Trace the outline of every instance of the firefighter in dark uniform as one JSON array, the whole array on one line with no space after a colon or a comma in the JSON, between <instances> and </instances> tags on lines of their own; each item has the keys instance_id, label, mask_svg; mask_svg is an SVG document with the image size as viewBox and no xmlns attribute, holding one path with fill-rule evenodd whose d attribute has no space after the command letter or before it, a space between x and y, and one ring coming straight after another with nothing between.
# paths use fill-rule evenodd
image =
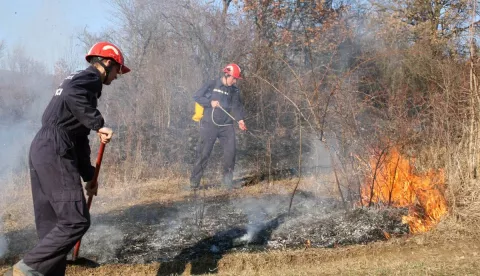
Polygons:
<instances>
[{"instance_id":1,"label":"firefighter in dark uniform","mask_svg":"<svg viewBox=\"0 0 480 276\"><path fill-rule=\"evenodd\" d=\"M244 120L244 111L240 96L239 89L235 86L237 79L241 79L241 68L236 64L229 64L223 70L224 74L221 78L210 81L203 85L195 94L193 98L199 105L203 106L204 110L200 123L200 140L197 149L197 158L192 171L190 179L190 186L194 189L198 188L210 155L217 137L223 149L223 185L227 188L232 188L233 173L235 162L235 154L236 146L234 125L234 121L225 111L232 115L238 123L240 130L247 130Z\"/></svg>"},{"instance_id":2,"label":"firefighter in dark uniform","mask_svg":"<svg viewBox=\"0 0 480 276\"><path fill-rule=\"evenodd\" d=\"M97 108L97 101L101 94L103 84L108 85L117 78L117 74L125 74L131 70L124 65L124 59L119 47L107 42L99 42L92 47L86 56L86 60L91 64L88 68L68 76L60 85L54 94L42 117L42 126L31 143L29 158L29 162L36 228L39 240L36 246L24 255L24 259L13 266L13 275L65 275L66 263L66 256L76 243L86 232L90 225L90 217L82 187L81 178L86 183L85 188L88 195L96 195L97 186L91 183L95 170L90 161L90 147L88 137L91 130L96 131L102 143L109 143L113 133L111 129L104 127L104 119Z\"/></svg>"}]
</instances>

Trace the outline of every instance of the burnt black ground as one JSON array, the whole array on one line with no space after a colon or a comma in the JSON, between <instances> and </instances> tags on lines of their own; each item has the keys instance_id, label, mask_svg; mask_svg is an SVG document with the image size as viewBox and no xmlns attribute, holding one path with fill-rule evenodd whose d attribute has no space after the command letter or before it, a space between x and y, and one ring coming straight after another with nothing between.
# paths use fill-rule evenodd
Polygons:
<instances>
[{"instance_id":1,"label":"burnt black ground","mask_svg":"<svg viewBox=\"0 0 480 276\"><path fill-rule=\"evenodd\" d=\"M131 207L126 209L92 217L92 226L82 241L80 256L101 264L106 263L147 263L156 261L182 265L187 261L203 260L213 262L211 267L215 267L215 261L227 252L238 251L253 251L304 247L308 239L312 247L330 247L341 245L365 243L385 239L385 232L394 235L400 235L408 232L408 226L401 223L401 217L407 213L405 209L364 209L344 210L341 203L332 199L319 198L307 193L300 193L294 200L291 213L287 214L290 196L267 195L260 197L230 198L228 194L203 200L201 196L195 201L193 195L182 202L167 204L158 203ZM35 244L35 234L32 228L8 233L9 252L5 260L15 260Z\"/></svg>"}]
</instances>

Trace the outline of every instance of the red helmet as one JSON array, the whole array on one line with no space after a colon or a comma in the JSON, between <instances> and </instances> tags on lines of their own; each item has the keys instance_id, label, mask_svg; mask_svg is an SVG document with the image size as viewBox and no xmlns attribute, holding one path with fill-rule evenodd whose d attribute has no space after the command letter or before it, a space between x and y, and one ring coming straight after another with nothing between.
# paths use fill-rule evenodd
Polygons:
<instances>
[{"instance_id":1,"label":"red helmet","mask_svg":"<svg viewBox=\"0 0 480 276\"><path fill-rule=\"evenodd\" d=\"M232 76L237 79L242 79L241 74L241 69L237 64L231 63L224 67L223 72Z\"/></svg>"},{"instance_id":2,"label":"red helmet","mask_svg":"<svg viewBox=\"0 0 480 276\"><path fill-rule=\"evenodd\" d=\"M86 57L87 63L88 61L89 63L91 58L96 56L104 58L110 58L114 60L119 64L121 65L121 68L120 73L123 74L127 73L131 71L124 63L124 58L122 53L118 47L111 43L107 42L99 42L95 44L94 44L87 54Z\"/></svg>"}]
</instances>

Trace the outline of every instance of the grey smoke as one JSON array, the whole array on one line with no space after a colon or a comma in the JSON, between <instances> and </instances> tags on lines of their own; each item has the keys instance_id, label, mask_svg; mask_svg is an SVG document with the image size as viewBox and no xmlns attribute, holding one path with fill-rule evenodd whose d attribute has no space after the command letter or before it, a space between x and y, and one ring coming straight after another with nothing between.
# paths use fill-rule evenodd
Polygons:
<instances>
[{"instance_id":1,"label":"grey smoke","mask_svg":"<svg viewBox=\"0 0 480 276\"><path fill-rule=\"evenodd\" d=\"M240 210L247 215L249 223L246 227L248 232L243 236L237 239L238 241L247 243L252 242L255 237L264 227L264 222L275 217L283 213L287 210L285 208L287 205L285 200L282 200L278 197L273 197L269 199L263 199L259 200L254 198L250 198L242 200L237 200L233 202L234 206Z\"/></svg>"},{"instance_id":2,"label":"grey smoke","mask_svg":"<svg viewBox=\"0 0 480 276\"><path fill-rule=\"evenodd\" d=\"M95 226L91 226L89 230L82 239L81 248L80 250L82 255L89 256L94 256L97 262L101 263L105 262L114 258L117 250L121 247L123 243L123 239L124 235L122 231L113 226L101 225L97 225Z\"/></svg>"},{"instance_id":3,"label":"grey smoke","mask_svg":"<svg viewBox=\"0 0 480 276\"><path fill-rule=\"evenodd\" d=\"M37 127L25 121L21 121L19 122L13 123L6 125L0 126L0 148L3 158L0 159L0 177L9 174L13 174L17 173L21 170L26 170L28 167L28 150L30 142L33 138Z\"/></svg>"},{"instance_id":4,"label":"grey smoke","mask_svg":"<svg viewBox=\"0 0 480 276\"><path fill-rule=\"evenodd\" d=\"M0 160L0 178L7 174L18 173L18 170L25 170L28 164L26 161L30 142L40 126L42 113L53 93L53 84L52 77L48 75L36 73L38 71L15 72L4 70L0 70L0 149L2 153L2 157ZM41 70L41 68L31 68L37 70Z\"/></svg>"},{"instance_id":5,"label":"grey smoke","mask_svg":"<svg viewBox=\"0 0 480 276\"><path fill-rule=\"evenodd\" d=\"M24 191L29 188L28 173L28 151L30 143L41 123L40 119L44 108L53 93L52 76L45 74L44 68L38 63L25 56L10 54L16 58L11 61L9 70L0 70L0 150L1 154L0 163L0 193L1 197L0 208L0 259L12 253L12 245L18 245L16 241L7 239L4 227L5 214L8 210L13 200L19 200L11 194L16 191ZM31 198L27 197L24 204L31 207Z\"/></svg>"},{"instance_id":6,"label":"grey smoke","mask_svg":"<svg viewBox=\"0 0 480 276\"><path fill-rule=\"evenodd\" d=\"M0 258L3 258L6 254L8 249L8 245L7 240L3 234L3 226L1 222L0 223Z\"/></svg>"},{"instance_id":7,"label":"grey smoke","mask_svg":"<svg viewBox=\"0 0 480 276\"><path fill-rule=\"evenodd\" d=\"M163 225L167 226L155 231L155 236L151 241L149 245L153 247L158 249L167 248L182 241L182 230L186 229L193 222L192 215L192 211L189 209L180 209L175 212L168 213L161 221L158 225Z\"/></svg>"}]
</instances>

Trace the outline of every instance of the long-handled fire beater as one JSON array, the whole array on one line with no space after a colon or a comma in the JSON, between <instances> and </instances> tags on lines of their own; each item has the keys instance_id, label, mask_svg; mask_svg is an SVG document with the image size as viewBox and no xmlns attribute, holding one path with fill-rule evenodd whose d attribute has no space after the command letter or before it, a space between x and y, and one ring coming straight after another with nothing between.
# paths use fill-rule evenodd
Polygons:
<instances>
[{"instance_id":1,"label":"long-handled fire beater","mask_svg":"<svg viewBox=\"0 0 480 276\"><path fill-rule=\"evenodd\" d=\"M92 181L93 187L94 187L99 184L97 182L100 169L104 151L105 147L105 143L101 143L100 146L96 161L96 163L94 175ZM76 244L73 251L72 256L72 261L76 261L77 260L80 247L81 243L81 238ZM88 210L90 210L93 198L93 195L89 195L87 202Z\"/></svg>"}]
</instances>

